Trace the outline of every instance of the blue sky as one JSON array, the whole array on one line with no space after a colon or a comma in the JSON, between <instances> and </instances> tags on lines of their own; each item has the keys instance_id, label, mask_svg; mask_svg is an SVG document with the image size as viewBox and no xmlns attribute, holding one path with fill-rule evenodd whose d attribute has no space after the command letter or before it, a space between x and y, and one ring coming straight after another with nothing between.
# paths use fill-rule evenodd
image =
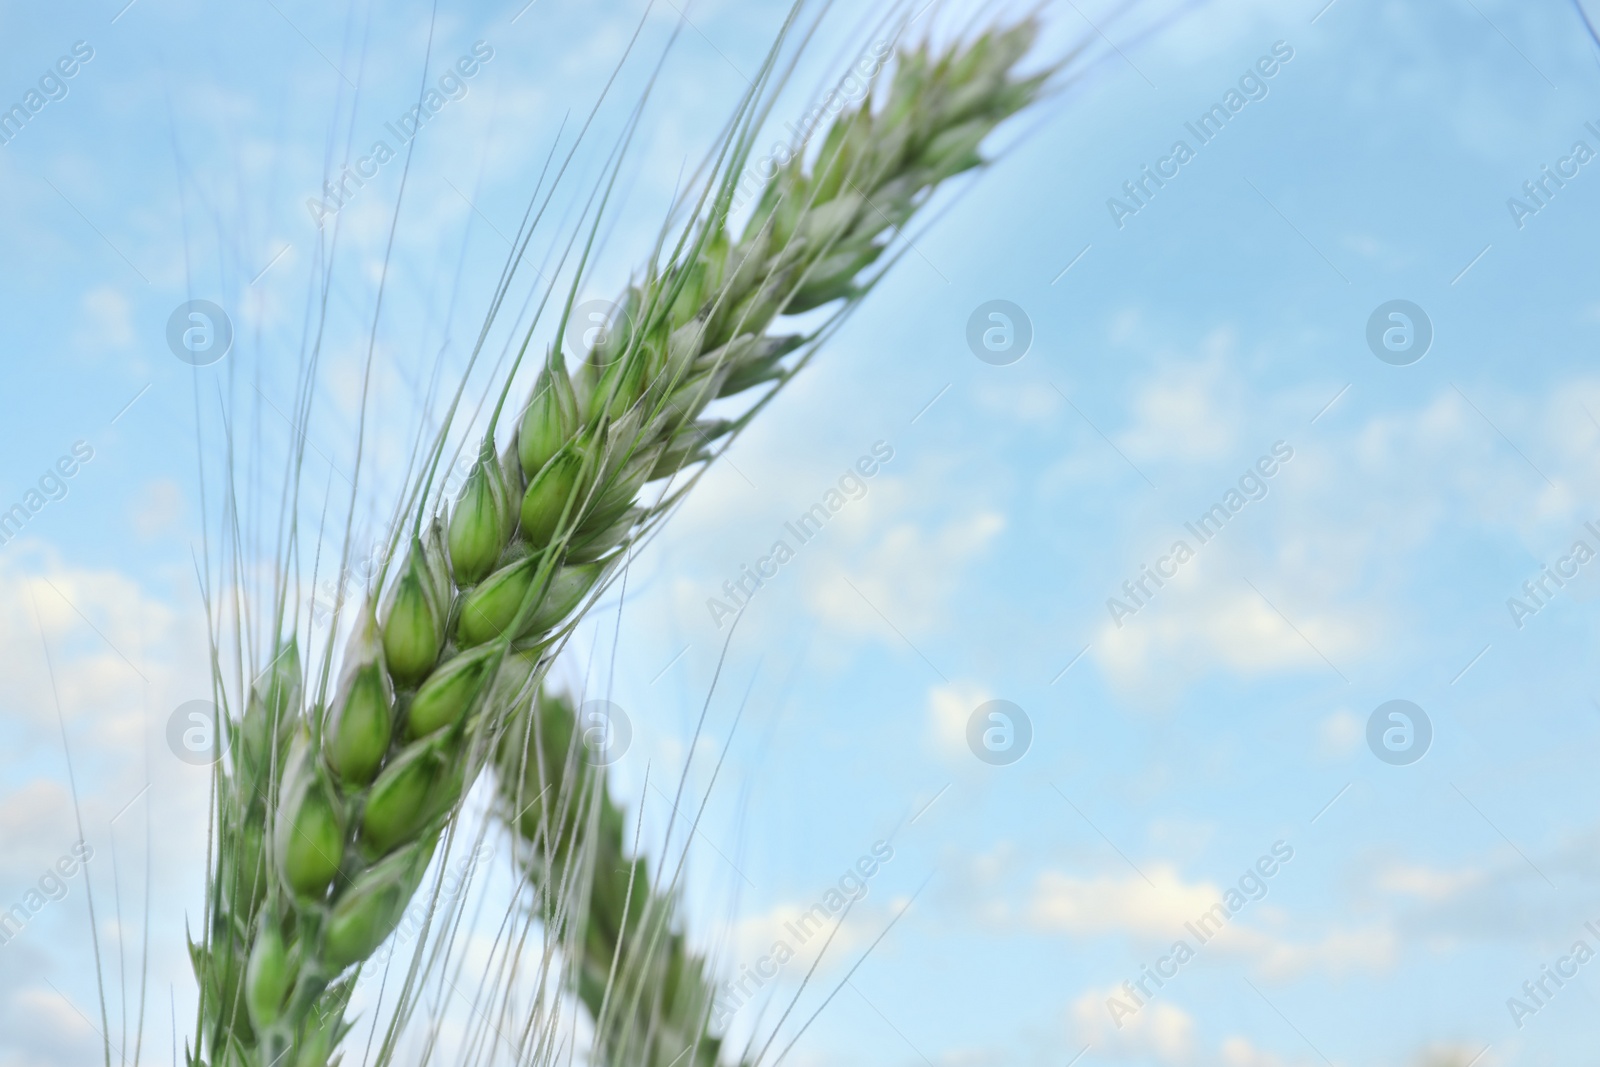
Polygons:
<instances>
[{"instance_id":1,"label":"blue sky","mask_svg":"<svg viewBox=\"0 0 1600 1067\"><path fill-rule=\"evenodd\" d=\"M819 974L829 990L893 917L905 913L789 1055L819 1063L1225 1065L1585 1062L1596 1004L1595 963L1518 1021L1506 1002L1600 926L1597 629L1600 562L1590 562L1518 625L1506 603L1600 524L1600 379L1588 364L1600 316L1591 243L1600 212L1600 162L1585 163L1521 226L1507 202L1584 143L1600 152L1600 64L1576 10L1565 3L1215 0L1148 37L1161 5L1113 22L1111 3L1049 5L1045 53L1088 37L1095 64L1082 84L999 135L1000 163L955 191L867 305L718 465L633 571L616 641L614 693L636 728L614 780L658 850L668 807L650 781L677 780L724 641L705 603L880 440L894 450L866 490L760 592L739 624L689 777L700 790L746 690L751 694L691 857L687 900L694 934L730 973L755 961L879 839L894 845ZM416 94L429 41L428 9L143 1L7 11L0 100L10 105L82 40L94 55L0 152L6 323L0 507L19 501L80 440L94 453L0 553L0 632L10 683L0 689L0 903L20 900L77 841L43 628L76 771L102 948L137 944L148 865L153 1012L146 1045L168 1053L165 1000L189 995L181 930L198 909L206 778L165 748L168 715L208 690L194 556L218 504L200 497L196 466L225 456L219 402L235 413L235 448L271 457L282 451L318 235L306 206L328 170L360 157ZM435 355L459 373L519 214L564 116L582 120L642 13L636 3L442 6L430 79L482 41L494 54L416 140L376 344L383 356L359 515L371 535L394 489ZM683 169L712 137L782 14L776 4L695 4L625 178L592 295L609 296L645 251ZM0 953L0 1066L82 1063L99 1039L83 873ZM362 362L403 161L393 161L344 210L302 521L348 491ZM1295 851L1254 901L1119 1030L1106 1003L1280 840ZM1250 503L1120 627L1106 607L1280 441L1293 452ZM188 297L218 301L235 321L234 351L212 367L185 366L165 346L167 317ZM967 717L988 699L1015 701L1032 720L1032 748L1011 766L986 766L965 745ZM973 309L1000 298L1025 309L1033 347L1008 367L979 362L964 339ZM1380 762L1364 740L1374 708L1413 700L1432 721L1432 748L1406 767ZM1396 298L1422 307L1435 336L1421 361L1393 367L1367 347L1368 317ZM1294 54L1204 147L1186 130L1281 41ZM608 146L677 15L653 14L593 143ZM1120 228L1106 204L1181 139L1196 155ZM612 656L615 614L605 614L556 672L574 685ZM860 9L840 8L796 88L809 89L851 38ZM572 187L587 190L604 158L580 155ZM794 963L770 987L793 993Z\"/></svg>"}]
</instances>

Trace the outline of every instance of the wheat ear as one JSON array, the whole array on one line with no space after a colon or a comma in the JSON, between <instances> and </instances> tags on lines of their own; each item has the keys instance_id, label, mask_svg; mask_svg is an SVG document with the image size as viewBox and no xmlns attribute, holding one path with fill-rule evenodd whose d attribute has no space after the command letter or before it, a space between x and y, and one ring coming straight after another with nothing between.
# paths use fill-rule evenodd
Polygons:
<instances>
[{"instance_id":1,"label":"wheat ear","mask_svg":"<svg viewBox=\"0 0 1600 1067\"><path fill-rule=\"evenodd\" d=\"M741 426L810 355L784 359L817 339L769 334L774 320L842 300L851 305L875 281L865 275L936 185L981 163L978 146L999 123L1037 97L1047 75L1019 78L1012 73L1037 33L1031 20L933 56L927 47L902 52L884 106L846 111L831 125L813 169L797 157L768 182L752 218L736 241L728 226L737 173L749 158L749 136L735 138L720 180L708 183L698 221L660 267L653 261L624 297L622 320L572 373L552 351L507 450L497 450L492 427L449 518L417 519L407 554L382 606L363 605L327 704L303 708L304 686L296 645L283 643L249 699L239 730L244 743L219 792L218 851L205 944L192 950L201 988L201 1043L215 1065L325 1067L348 1029L344 1014L356 971L398 924L446 827L581 609L619 564L625 548L655 528L684 490L641 501L643 487L708 458L713 445ZM739 423L700 418L708 403L772 385Z\"/></svg>"},{"instance_id":2,"label":"wheat ear","mask_svg":"<svg viewBox=\"0 0 1600 1067\"><path fill-rule=\"evenodd\" d=\"M678 924L674 895L654 887L646 860L628 855L624 812L610 799L605 773L580 732L571 698L541 690L505 734L497 765L502 815L520 840L519 861L533 888L539 917L572 957L575 992L597 1026L595 1057L599 1063L645 1067L714 1067L722 1044L706 1027L714 987L705 961L690 949Z\"/></svg>"},{"instance_id":3,"label":"wheat ear","mask_svg":"<svg viewBox=\"0 0 1600 1067\"><path fill-rule=\"evenodd\" d=\"M711 1067L718 1061L722 1039L711 1031L715 984L706 961L691 950L677 924L675 897L653 887L645 860L627 855L621 811L611 802L602 774L584 757L570 700L542 692L505 737L497 769L503 816L524 843L523 862L544 917L576 951L577 994L598 1024L597 1056L612 1067ZM1029 23L979 37L968 49L931 58L926 51L901 53L892 91L880 111L867 108L841 117L829 131L814 172L806 175L797 159L769 184L732 262L767 235L826 234L820 243L833 249L819 261L786 264L783 253L762 261L758 270L771 278L789 268L806 277L786 312L850 294L861 270L881 253L880 234L909 220L926 189L979 163L978 146L999 122L1035 98L1043 79L1016 79L1010 72L1032 42L1034 27ZM778 375L776 356L742 363L751 376Z\"/></svg>"}]
</instances>

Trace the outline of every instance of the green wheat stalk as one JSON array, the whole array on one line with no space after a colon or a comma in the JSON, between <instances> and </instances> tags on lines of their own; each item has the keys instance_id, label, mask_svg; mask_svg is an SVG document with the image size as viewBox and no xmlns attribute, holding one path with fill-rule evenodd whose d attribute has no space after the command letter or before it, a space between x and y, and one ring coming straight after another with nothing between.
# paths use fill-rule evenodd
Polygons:
<instances>
[{"instance_id":1,"label":"green wheat stalk","mask_svg":"<svg viewBox=\"0 0 1600 1067\"><path fill-rule=\"evenodd\" d=\"M494 435L517 365L508 374L473 468L453 508L423 507L445 446L442 430L412 497L412 534L384 596L361 604L334 680L327 648L313 698L294 638L278 641L232 728L238 744L218 775L215 836L204 938L190 947L202 994L195 1064L325 1067L349 1031L346 1011L359 967L395 929L473 782L499 751L579 615L695 481L674 487L677 474L709 459L809 360L832 326L878 279L870 270L937 185L980 164L979 145L998 124L1037 98L1049 73L1019 78L1013 70L1036 36L1030 20L934 55L927 46L901 52L884 103L842 113L825 136L814 167L797 158L774 175L737 239L728 218L775 70L777 47L739 109L675 247L658 251L624 296L621 322L573 369L552 349L506 449ZM602 863L581 915L579 994L606 1027L608 993L618 1018L649 1014L643 1051L614 1046L618 1064L695 1049L695 1063L714 1061L717 1043L705 1035L706 975L670 928L670 902L656 902L635 863L622 890ZM810 336L773 334L775 320L833 304L842 310ZM734 421L702 418L709 403L764 388L759 400ZM627 953L621 983L590 961L616 960L629 919L650 950ZM600 790L590 821L603 829L595 847L604 855L620 817ZM580 774L554 796L583 796Z\"/></svg>"}]
</instances>

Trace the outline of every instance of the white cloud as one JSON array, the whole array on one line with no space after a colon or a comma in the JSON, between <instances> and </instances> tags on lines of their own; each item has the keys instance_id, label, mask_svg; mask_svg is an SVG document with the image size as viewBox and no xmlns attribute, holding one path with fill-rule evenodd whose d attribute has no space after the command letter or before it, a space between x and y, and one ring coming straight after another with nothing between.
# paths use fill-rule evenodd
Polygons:
<instances>
[{"instance_id":1,"label":"white cloud","mask_svg":"<svg viewBox=\"0 0 1600 1067\"><path fill-rule=\"evenodd\" d=\"M142 538L149 539L176 528L182 518L185 499L181 488L171 479L161 478L148 483L132 508L132 522L135 532Z\"/></svg>"},{"instance_id":2,"label":"white cloud","mask_svg":"<svg viewBox=\"0 0 1600 1067\"><path fill-rule=\"evenodd\" d=\"M1022 423L1043 423L1058 418L1065 406L1060 395L1050 385L1031 382L1020 382L1013 385L1008 382L984 380L977 387L975 399L976 406L986 413Z\"/></svg>"},{"instance_id":3,"label":"white cloud","mask_svg":"<svg viewBox=\"0 0 1600 1067\"><path fill-rule=\"evenodd\" d=\"M1004 890L1024 877L1026 855L1016 842L1004 839L996 842L986 851L952 860L941 867L942 873L930 888L941 908L967 916L972 923L985 930L1003 932L1015 929L1019 913L1026 910L1026 902L1019 908ZM951 798L945 797L938 802L942 806Z\"/></svg>"},{"instance_id":4,"label":"white cloud","mask_svg":"<svg viewBox=\"0 0 1600 1067\"><path fill-rule=\"evenodd\" d=\"M35 880L43 866L55 860L77 836L72 814L70 793L61 782L42 777L36 777L0 797L0 839L6 842L5 859L0 866L0 885L8 889Z\"/></svg>"},{"instance_id":5,"label":"white cloud","mask_svg":"<svg viewBox=\"0 0 1600 1067\"><path fill-rule=\"evenodd\" d=\"M133 341L132 305L128 297L115 287L102 285L85 292L80 301L81 317L74 339L78 346L90 352L102 352L107 349L125 347Z\"/></svg>"},{"instance_id":6,"label":"white cloud","mask_svg":"<svg viewBox=\"0 0 1600 1067\"><path fill-rule=\"evenodd\" d=\"M1213 1051L1202 1046L1197 1039L1195 1018L1182 1008L1164 999L1146 1003L1131 1014L1120 1010L1114 1020L1110 1004L1114 999L1129 1007L1133 1002L1121 988L1115 986L1104 989L1091 989L1078 996L1069 1009L1072 1038L1077 1043L1091 1045L1094 1056L1112 1060L1135 1060L1175 1066L1195 1062L1227 1067L1286 1067L1313 1062L1309 1057L1290 1059L1261 1048L1248 1038L1237 1034L1225 1037Z\"/></svg>"},{"instance_id":7,"label":"white cloud","mask_svg":"<svg viewBox=\"0 0 1600 1067\"><path fill-rule=\"evenodd\" d=\"M968 754L966 735L967 723L973 711L992 697L988 691L974 683L962 681L931 686L928 691L928 704L931 731L936 747L947 754L956 755Z\"/></svg>"},{"instance_id":8,"label":"white cloud","mask_svg":"<svg viewBox=\"0 0 1600 1067\"><path fill-rule=\"evenodd\" d=\"M1149 866L1149 883L1137 875L1080 877L1049 871L1041 873L1034 887L1029 916L1036 928L1087 935L1126 933L1162 940L1181 934L1183 924L1206 911L1222 897L1222 891L1210 883L1185 883L1169 865Z\"/></svg>"},{"instance_id":9,"label":"white cloud","mask_svg":"<svg viewBox=\"0 0 1600 1067\"><path fill-rule=\"evenodd\" d=\"M1446 899L1484 882L1483 873L1473 870L1446 871L1415 864L1395 864L1381 869L1374 878L1375 885L1383 891L1410 896L1430 902Z\"/></svg>"},{"instance_id":10,"label":"white cloud","mask_svg":"<svg viewBox=\"0 0 1600 1067\"><path fill-rule=\"evenodd\" d=\"M1218 941L1222 947L1245 953L1254 958L1261 974L1275 980L1289 980L1313 971L1321 974L1338 976L1356 972L1376 973L1389 970L1397 956L1397 939L1390 927L1376 926L1330 930L1319 939L1295 943L1248 927L1231 928Z\"/></svg>"},{"instance_id":11,"label":"white cloud","mask_svg":"<svg viewBox=\"0 0 1600 1067\"><path fill-rule=\"evenodd\" d=\"M1294 941L1276 931L1287 925L1279 913L1268 913L1262 905L1251 904L1200 944L1185 924L1195 923L1223 901L1224 890L1208 882L1187 882L1169 865L1146 865L1149 882L1137 874L1083 877L1052 871L1041 872L1034 885L1028 911L1029 926L1036 929L1087 937L1125 935L1164 945L1183 938L1198 952L1216 952L1248 960L1263 976L1283 980L1312 970L1330 974L1382 970L1392 963L1396 950L1396 935L1386 926L1332 928L1317 938ZM1263 907L1253 921L1247 909Z\"/></svg>"},{"instance_id":12,"label":"white cloud","mask_svg":"<svg viewBox=\"0 0 1600 1067\"><path fill-rule=\"evenodd\" d=\"M1318 726L1319 754L1325 758L1342 758L1358 750L1364 736L1364 721L1349 709L1339 709L1325 717Z\"/></svg>"},{"instance_id":13,"label":"white cloud","mask_svg":"<svg viewBox=\"0 0 1600 1067\"><path fill-rule=\"evenodd\" d=\"M136 741L145 687L167 670L180 629L179 614L127 576L114 570L70 566L37 542L13 542L0 557L0 646L12 654L14 662L32 666L14 671L8 696L15 702L16 721L27 721L34 731L55 731L57 693L63 714L70 722L93 716L96 742L126 745ZM41 657L41 629L54 661ZM198 675L206 676L203 644Z\"/></svg>"},{"instance_id":14,"label":"white cloud","mask_svg":"<svg viewBox=\"0 0 1600 1067\"><path fill-rule=\"evenodd\" d=\"M761 913L740 919L733 929L733 954L724 970L729 977L739 973L740 964L755 968L761 958L771 955L780 941L795 955L780 971L781 976L796 982L827 945L824 968L851 958L855 950L869 943L884 923L883 908L868 903L869 897L856 902L841 922L842 912L823 917L829 908L820 898L802 903L780 903Z\"/></svg>"},{"instance_id":15,"label":"white cloud","mask_svg":"<svg viewBox=\"0 0 1600 1067\"><path fill-rule=\"evenodd\" d=\"M114 871L124 895L123 924L132 960L139 958L145 869L150 871L150 980L155 987L175 984L181 998L191 984L183 943L184 913L200 914L209 773L180 762L165 748L165 723L171 708L210 692L203 615L180 610L141 583L115 569L71 565L48 546L26 537L0 550L0 657L10 668L0 707L13 772L0 796L0 904L10 906L70 849L81 833L93 849L93 861L69 880L67 898L36 912L18 937L0 950L10 962L0 967L0 1029L9 1035L0 1064L72 1063L92 1060L95 1041L64 996L85 1012L93 1002L93 965L85 904L92 879L102 954L120 951L122 937L108 901ZM69 788L63 731L76 777L77 810ZM121 995L113 977L106 993L114 1002Z\"/></svg>"},{"instance_id":16,"label":"white cloud","mask_svg":"<svg viewBox=\"0 0 1600 1067\"><path fill-rule=\"evenodd\" d=\"M1285 1067L1287 1061L1276 1055L1258 1048L1249 1039L1242 1036L1234 1035L1223 1040L1220 1050L1220 1059L1223 1067Z\"/></svg>"},{"instance_id":17,"label":"white cloud","mask_svg":"<svg viewBox=\"0 0 1600 1067\"><path fill-rule=\"evenodd\" d=\"M655 578L670 584L674 627L688 624L719 640L727 633L713 625L708 599L736 604L724 586L741 579L782 538L794 555L756 593L741 624L742 640L761 640L799 619L816 621L831 640L818 653L824 662L835 661L870 637L900 651L950 623L951 607L969 573L1007 524L999 511L976 503L955 514L929 508L928 484L948 484L945 471L908 470L896 474L909 459L898 453L865 483L867 493L847 500L820 531L800 543L791 528L795 519L836 487L858 455L870 458L872 435L863 433L856 448L826 457L790 450L784 440L753 435L728 462L712 465L661 543L668 557L649 555L630 579L630 593L636 598L635 625L660 604L636 596Z\"/></svg>"},{"instance_id":18,"label":"white cloud","mask_svg":"<svg viewBox=\"0 0 1600 1067\"><path fill-rule=\"evenodd\" d=\"M1417 1067L1497 1067L1507 1061L1507 1056L1515 1059L1515 1050L1511 1048L1496 1049L1489 1041L1465 1042L1441 1042L1429 1044L1416 1058Z\"/></svg>"},{"instance_id":19,"label":"white cloud","mask_svg":"<svg viewBox=\"0 0 1600 1067\"><path fill-rule=\"evenodd\" d=\"M1195 1045L1193 1016L1170 1002L1159 1001L1146 1005L1131 1016L1121 1015L1119 1027L1113 1019L1107 1002L1114 997L1122 999L1126 996L1115 986L1102 990L1089 990L1076 999L1070 1007L1070 1017L1075 1041L1091 1045L1097 1057L1116 1060L1148 1058L1162 1064L1184 1064L1193 1057Z\"/></svg>"},{"instance_id":20,"label":"white cloud","mask_svg":"<svg viewBox=\"0 0 1600 1067\"><path fill-rule=\"evenodd\" d=\"M1579 922L1568 913L1537 903L1550 890L1540 871L1560 885L1593 879L1595 847L1600 834L1591 826L1555 845L1523 855L1505 845L1484 844L1477 858L1454 866L1410 861L1369 863L1369 892L1385 902L1400 935L1409 942L1431 943L1492 940L1510 937L1531 941L1549 940L1563 945L1580 930Z\"/></svg>"},{"instance_id":21,"label":"white cloud","mask_svg":"<svg viewBox=\"0 0 1600 1067\"><path fill-rule=\"evenodd\" d=\"M1217 330L1203 341L1204 359L1195 359L1192 355L1166 360L1132 399L1133 424L1118 436L1122 450L1135 462L1148 461L1200 463L1225 458L1235 450L1238 428L1242 423L1243 390L1227 358L1237 346L1231 330Z\"/></svg>"},{"instance_id":22,"label":"white cloud","mask_svg":"<svg viewBox=\"0 0 1600 1067\"><path fill-rule=\"evenodd\" d=\"M1223 670L1248 678L1274 672L1352 672L1377 666L1373 661L1414 654L1407 642L1434 631L1415 613L1428 597L1417 590L1418 566L1406 563L1450 531L1464 514L1528 549L1528 576L1567 551L1595 515L1583 502L1600 490L1600 480L1584 458L1600 441L1600 430L1583 409L1600 410L1600 386L1578 377L1526 398L1438 389L1402 411L1372 414L1349 426L1340 422L1359 410L1348 396L1316 430L1336 440L1291 439L1296 456L1269 482L1270 495L1247 508L1218 538L1200 547L1176 522L1151 542L1151 551L1182 537L1197 554L1142 607L1118 588L1151 558L1127 558L1099 593L1140 609L1116 626L1101 601L1101 629L1094 645L1096 659L1122 691L1177 692L1209 671ZM1140 465L1245 455L1255 446L1230 439L1231 428L1253 419L1235 384L1237 359L1222 359L1232 342L1219 333L1210 344L1214 354L1189 366L1167 367L1131 401L1134 417L1118 443ZM1349 722L1330 721L1319 739L1325 759L1350 748ZM1582 573L1558 595L1580 601L1600 596L1599 574ZM1314 411L1327 397L1285 396L1273 402L1287 412ZM1518 591L1515 581L1472 594L1491 605ZM1244 583L1247 577L1272 604Z\"/></svg>"},{"instance_id":23,"label":"white cloud","mask_svg":"<svg viewBox=\"0 0 1600 1067\"><path fill-rule=\"evenodd\" d=\"M1174 684L1220 665L1239 675L1250 676L1285 670L1330 670L1323 656L1336 663L1353 658L1367 642L1371 626L1324 603L1299 607L1290 623L1257 592L1241 582L1227 582L1221 573L1211 582L1197 570L1185 570L1133 617L1122 617L1120 627L1107 619L1093 647L1096 660L1121 686L1146 687ZM1198 568L1203 561L1193 561L1186 568Z\"/></svg>"},{"instance_id":24,"label":"white cloud","mask_svg":"<svg viewBox=\"0 0 1600 1067\"><path fill-rule=\"evenodd\" d=\"M912 521L900 521L887 528L852 567L830 561L823 576L807 589L806 603L821 620L853 634L874 634L887 642L901 643L901 634L921 634L936 628L967 563L981 552L1006 525L1001 514L981 511L955 518L935 529Z\"/></svg>"},{"instance_id":25,"label":"white cloud","mask_svg":"<svg viewBox=\"0 0 1600 1067\"><path fill-rule=\"evenodd\" d=\"M14 1025L8 1043L18 1046L27 1044L43 1054L55 1053L58 1057L11 1061L23 1064L59 1062L94 1062L85 1053L94 1053L101 1042L95 1028L83 1015L83 1009L67 1001L63 995L45 985L30 985L19 990L13 997L8 1014Z\"/></svg>"}]
</instances>

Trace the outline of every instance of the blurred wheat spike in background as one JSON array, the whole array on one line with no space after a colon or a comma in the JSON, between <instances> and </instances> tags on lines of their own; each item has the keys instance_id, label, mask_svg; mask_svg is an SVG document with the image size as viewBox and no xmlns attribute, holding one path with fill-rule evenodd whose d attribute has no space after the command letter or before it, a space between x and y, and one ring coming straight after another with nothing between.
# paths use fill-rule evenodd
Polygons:
<instances>
[{"instance_id":1,"label":"blurred wheat spike in background","mask_svg":"<svg viewBox=\"0 0 1600 1067\"><path fill-rule=\"evenodd\" d=\"M728 217L776 72L779 45L738 110L670 252L667 235L622 299L623 314L573 369L553 347L505 445L495 435L516 367L506 377L471 474L451 508L433 504L432 479L445 445L442 430L401 511L410 534L356 614L341 655L322 647L308 673L295 637L280 639L233 720L232 766L220 768L205 938L190 948L202 995L195 1064L319 1067L334 1061L350 1026L345 1014L360 967L395 930L483 768L498 759L500 792L546 927L562 944L576 994L597 1022L597 1055L612 1064L714 1064L720 1044L708 1031L711 981L673 923L673 888L650 883L643 861L624 856L621 813L608 799L603 778L579 758L569 703L537 693L550 663L582 612L694 482L676 476L713 456L803 364L880 275L870 271L937 185L982 163L978 147L1000 123L1039 97L1050 74L1017 75L1038 28L1031 19L937 51L927 45L899 50L888 89L837 116L811 162L797 157L774 174L737 238ZM414 1000L424 962L418 947L377 1056L386 1062ZM777 320L828 305L838 309L825 326L805 335L777 333ZM702 418L711 401L745 395L759 398L735 421ZM280 593L274 632L294 634L293 613ZM530 1021L528 1058L544 1047ZM567 296L557 337L564 333L574 297Z\"/></svg>"}]
</instances>

